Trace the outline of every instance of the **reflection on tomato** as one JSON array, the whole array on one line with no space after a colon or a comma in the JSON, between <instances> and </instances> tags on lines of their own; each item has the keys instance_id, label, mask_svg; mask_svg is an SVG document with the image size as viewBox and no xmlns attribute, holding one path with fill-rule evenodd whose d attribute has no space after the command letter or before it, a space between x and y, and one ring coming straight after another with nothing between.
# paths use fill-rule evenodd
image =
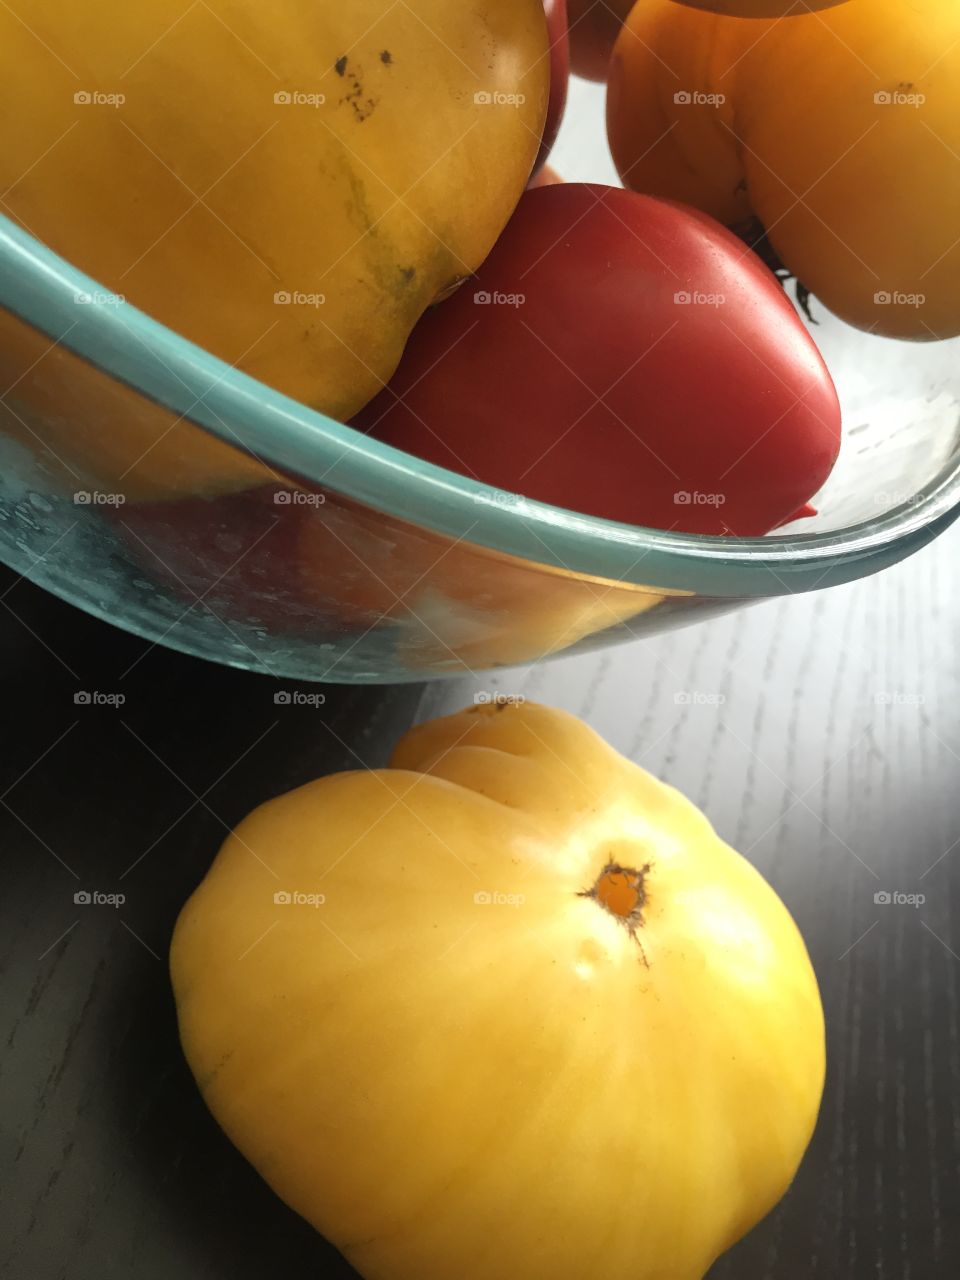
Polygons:
<instances>
[{"instance_id":1,"label":"reflection on tomato","mask_svg":"<svg viewBox=\"0 0 960 1280\"><path fill-rule=\"evenodd\" d=\"M761 534L799 514L829 474L839 448L840 414L835 389L818 351L773 274L732 234L697 212L614 188L570 183L527 192L497 246L473 280L426 316L414 332L394 380L355 420L356 425L390 444L490 485L571 509L634 524L702 533Z\"/></svg>"},{"instance_id":2,"label":"reflection on tomato","mask_svg":"<svg viewBox=\"0 0 960 1280\"><path fill-rule=\"evenodd\" d=\"M683 593L586 580L510 557L397 520L332 495L319 519L301 518L295 558L302 578L301 599L314 600L321 613L334 612L356 627L388 624L396 628L396 644L408 667L463 672L532 661L570 647L590 636L653 609L669 597ZM336 527L328 518L342 506L349 519Z\"/></svg>"},{"instance_id":3,"label":"reflection on tomato","mask_svg":"<svg viewBox=\"0 0 960 1280\"><path fill-rule=\"evenodd\" d=\"M344 626L346 610L318 609L316 599L306 597L298 552L301 522L315 509L276 500L278 495L288 496L295 491L279 481L233 494L129 503L110 514L117 532L122 537L128 557L184 605L207 610L227 625L262 625L274 633L300 632L326 625Z\"/></svg>"},{"instance_id":4,"label":"reflection on tomato","mask_svg":"<svg viewBox=\"0 0 960 1280\"><path fill-rule=\"evenodd\" d=\"M646 612L677 593L583 580L489 552L384 515L332 492L278 482L241 493L130 504L108 512L131 560L184 606L208 611L228 628L260 627L277 636L349 631L359 637L376 627L391 627L395 644L410 669L466 671L533 661Z\"/></svg>"}]
</instances>

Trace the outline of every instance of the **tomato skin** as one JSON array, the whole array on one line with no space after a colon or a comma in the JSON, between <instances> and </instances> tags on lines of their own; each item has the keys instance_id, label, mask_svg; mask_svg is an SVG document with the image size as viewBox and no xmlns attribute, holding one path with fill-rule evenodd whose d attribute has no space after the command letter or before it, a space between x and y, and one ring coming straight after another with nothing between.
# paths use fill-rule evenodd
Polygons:
<instances>
[{"instance_id":1,"label":"tomato skin","mask_svg":"<svg viewBox=\"0 0 960 1280\"><path fill-rule=\"evenodd\" d=\"M609 67L606 108L608 141L620 177L627 188L694 206L731 227L747 221L754 215L746 187L743 158L733 106L745 53L759 30L754 24L715 17L667 0L646 0L633 8L617 41ZM697 95L698 101L677 101Z\"/></svg>"},{"instance_id":2,"label":"tomato skin","mask_svg":"<svg viewBox=\"0 0 960 1280\"><path fill-rule=\"evenodd\" d=\"M841 436L837 394L823 360L773 274L729 232L699 212L615 188L569 183L526 192L498 245L474 278L417 325L395 379L356 419L355 425L398 447L488 484L568 508L633 524L708 534L759 535L792 518L823 484L835 460Z\"/></svg>"},{"instance_id":3,"label":"tomato skin","mask_svg":"<svg viewBox=\"0 0 960 1280\"><path fill-rule=\"evenodd\" d=\"M632 8L634 0L568 0L570 24L571 62L574 73L586 79L602 82L606 80L610 57L621 26Z\"/></svg>"},{"instance_id":4,"label":"tomato skin","mask_svg":"<svg viewBox=\"0 0 960 1280\"><path fill-rule=\"evenodd\" d=\"M550 85L546 119L540 149L534 165L534 175L540 172L549 157L561 126L567 102L570 68L570 46L567 16L567 0L544 0L550 46Z\"/></svg>"},{"instance_id":5,"label":"tomato skin","mask_svg":"<svg viewBox=\"0 0 960 1280\"><path fill-rule=\"evenodd\" d=\"M955 161L960 152L960 8L951 0L870 0L764 22L707 14L672 0L644 0L633 9L614 50L609 80L608 133L612 153L625 186L696 205L728 225L760 223L777 258L826 307L851 325L888 337L927 341L960 335L960 169Z\"/></svg>"}]
</instances>

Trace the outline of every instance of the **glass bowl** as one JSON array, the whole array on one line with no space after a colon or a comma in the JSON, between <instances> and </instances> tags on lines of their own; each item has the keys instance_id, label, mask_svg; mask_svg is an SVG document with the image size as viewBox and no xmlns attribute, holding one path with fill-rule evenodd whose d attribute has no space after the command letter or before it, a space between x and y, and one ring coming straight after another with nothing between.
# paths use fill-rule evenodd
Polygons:
<instances>
[{"instance_id":1,"label":"glass bowl","mask_svg":"<svg viewBox=\"0 0 960 1280\"><path fill-rule=\"evenodd\" d=\"M815 334L838 385L846 422L841 462L818 501L822 514L791 531L760 539L711 538L630 527L529 501L437 468L374 441L277 393L216 359L112 295L5 218L0 220L0 544L0 557L17 572L90 612L156 642L219 662L295 679L342 682L394 682L474 672L617 643L766 598L822 588L868 575L911 554L948 526L960 512L960 341L926 345L892 341L855 331L824 314Z\"/></svg>"}]
</instances>

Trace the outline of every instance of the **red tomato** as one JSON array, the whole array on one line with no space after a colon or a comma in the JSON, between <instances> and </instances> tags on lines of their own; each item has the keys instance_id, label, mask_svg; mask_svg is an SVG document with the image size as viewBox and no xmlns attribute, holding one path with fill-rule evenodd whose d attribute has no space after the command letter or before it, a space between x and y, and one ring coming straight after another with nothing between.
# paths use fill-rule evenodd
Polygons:
<instances>
[{"instance_id":1,"label":"red tomato","mask_svg":"<svg viewBox=\"0 0 960 1280\"><path fill-rule=\"evenodd\" d=\"M614 188L569 182L526 192L495 249L473 279L420 320L392 383L354 420L356 425L393 445L487 484L575 510L634 524L711 534L760 535L800 514L831 471L840 442L840 409L829 371L774 274L731 233L704 215L669 202Z\"/></svg>"},{"instance_id":2,"label":"red tomato","mask_svg":"<svg viewBox=\"0 0 960 1280\"><path fill-rule=\"evenodd\" d=\"M613 48L621 28L633 5L634 0L569 0L568 7L572 71L583 78L602 82L606 80Z\"/></svg>"},{"instance_id":3,"label":"red tomato","mask_svg":"<svg viewBox=\"0 0 960 1280\"><path fill-rule=\"evenodd\" d=\"M566 107L570 67L570 49L567 16L567 0L544 0L550 43L550 89L546 121L540 149L532 172L536 175L546 161L556 140Z\"/></svg>"}]
</instances>

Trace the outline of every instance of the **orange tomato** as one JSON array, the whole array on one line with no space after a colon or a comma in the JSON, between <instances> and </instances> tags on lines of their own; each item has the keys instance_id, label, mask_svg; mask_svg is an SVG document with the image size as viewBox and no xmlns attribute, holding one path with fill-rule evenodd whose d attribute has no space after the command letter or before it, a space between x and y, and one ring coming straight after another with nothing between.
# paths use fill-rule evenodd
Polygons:
<instances>
[{"instance_id":1,"label":"orange tomato","mask_svg":"<svg viewBox=\"0 0 960 1280\"><path fill-rule=\"evenodd\" d=\"M927 339L960 335L960 9L953 0L871 0L769 21L716 16L669 0L641 0L619 36L611 70L607 120L611 149L625 184L638 191L684 200L731 225L755 221L783 265L834 313L858 327L893 337Z\"/></svg>"}]
</instances>

